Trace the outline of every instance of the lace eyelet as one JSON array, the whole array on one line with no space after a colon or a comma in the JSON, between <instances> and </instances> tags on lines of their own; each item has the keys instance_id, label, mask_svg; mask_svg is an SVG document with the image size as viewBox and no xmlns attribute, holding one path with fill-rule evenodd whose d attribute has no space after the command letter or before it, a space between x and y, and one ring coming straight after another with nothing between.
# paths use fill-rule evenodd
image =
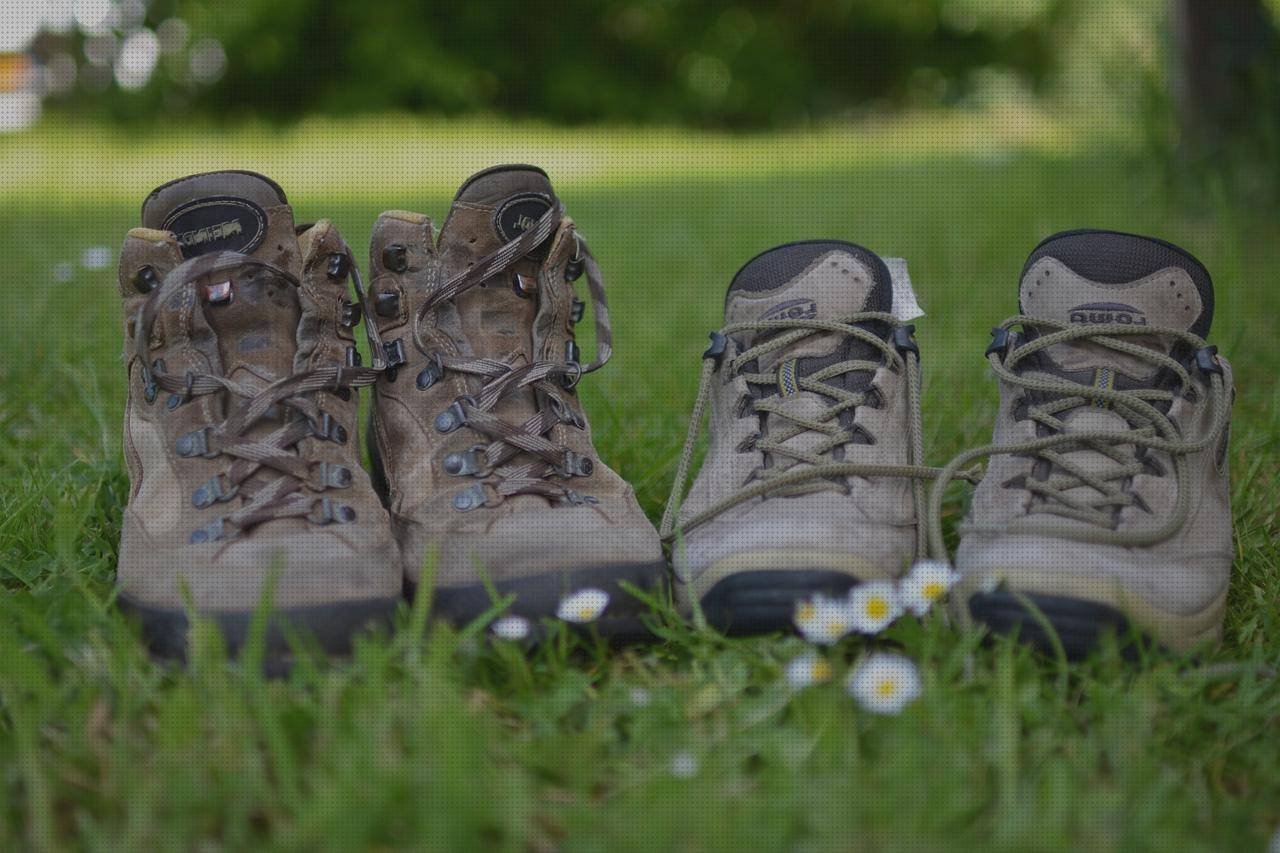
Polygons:
<instances>
[{"instance_id":1,"label":"lace eyelet","mask_svg":"<svg viewBox=\"0 0 1280 853\"><path fill-rule=\"evenodd\" d=\"M485 473L485 466L481 456L481 449L476 446L466 451L449 453L442 461L442 469L451 476L471 476Z\"/></svg>"},{"instance_id":2,"label":"lace eyelet","mask_svg":"<svg viewBox=\"0 0 1280 853\"><path fill-rule=\"evenodd\" d=\"M435 418L434 425L437 431L444 434L450 433L466 425L468 420L463 403L475 406L475 399L468 397L459 397L446 409Z\"/></svg>"},{"instance_id":3,"label":"lace eyelet","mask_svg":"<svg viewBox=\"0 0 1280 853\"><path fill-rule=\"evenodd\" d=\"M191 458L199 456L205 458L215 458L219 452L210 449L209 434L212 428L208 426L204 426L178 437L175 442L175 450L180 457Z\"/></svg>"},{"instance_id":4,"label":"lace eyelet","mask_svg":"<svg viewBox=\"0 0 1280 853\"><path fill-rule=\"evenodd\" d=\"M323 525L331 523L353 523L357 517L355 509L349 505L337 503L327 496L315 501L311 514L306 517L308 521L314 524Z\"/></svg>"},{"instance_id":5,"label":"lace eyelet","mask_svg":"<svg viewBox=\"0 0 1280 853\"><path fill-rule=\"evenodd\" d=\"M488 496L482 484L476 484L456 493L452 499L452 504L455 510L462 512L467 512L482 507L488 503Z\"/></svg>"},{"instance_id":6,"label":"lace eyelet","mask_svg":"<svg viewBox=\"0 0 1280 853\"><path fill-rule=\"evenodd\" d=\"M204 526L191 532L188 539L189 544L203 544L220 540L229 536L230 532L225 524L225 518L220 517Z\"/></svg>"},{"instance_id":7,"label":"lace eyelet","mask_svg":"<svg viewBox=\"0 0 1280 853\"><path fill-rule=\"evenodd\" d=\"M390 272L399 274L404 272L408 269L407 248L404 244L390 244L385 247L382 254L383 267Z\"/></svg>"},{"instance_id":8,"label":"lace eyelet","mask_svg":"<svg viewBox=\"0 0 1280 853\"><path fill-rule=\"evenodd\" d=\"M194 491L191 498L193 506L199 509L204 509L216 503L230 501L240 492L240 484L234 484L228 489L223 487L224 474L216 474L210 480L203 484Z\"/></svg>"}]
</instances>

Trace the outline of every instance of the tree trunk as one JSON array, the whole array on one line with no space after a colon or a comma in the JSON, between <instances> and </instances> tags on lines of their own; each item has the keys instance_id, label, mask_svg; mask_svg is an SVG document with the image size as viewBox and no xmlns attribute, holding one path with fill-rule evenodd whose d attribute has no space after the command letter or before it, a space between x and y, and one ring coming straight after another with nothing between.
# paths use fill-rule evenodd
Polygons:
<instances>
[{"instance_id":1,"label":"tree trunk","mask_svg":"<svg viewBox=\"0 0 1280 853\"><path fill-rule=\"evenodd\" d=\"M1217 148L1239 133L1249 134L1258 122L1280 122L1280 103L1275 102L1280 90L1280 45L1271 16L1260 0L1171 0L1174 35L1178 53L1174 92L1185 140Z\"/></svg>"}]
</instances>

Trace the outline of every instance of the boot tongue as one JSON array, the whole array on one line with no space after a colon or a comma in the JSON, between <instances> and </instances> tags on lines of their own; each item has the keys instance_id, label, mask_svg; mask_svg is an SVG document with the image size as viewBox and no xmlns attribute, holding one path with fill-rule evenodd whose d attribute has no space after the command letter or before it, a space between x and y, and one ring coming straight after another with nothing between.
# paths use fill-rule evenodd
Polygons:
<instances>
[{"instance_id":1,"label":"boot tongue","mask_svg":"<svg viewBox=\"0 0 1280 853\"><path fill-rule=\"evenodd\" d=\"M247 172L228 171L195 175L170 182L152 192L142 207L143 226L175 233L184 256L189 258L217 251L234 251L272 263L296 277L301 274L301 261L290 207L281 188L267 177ZM248 266L215 276L197 285L197 298L204 318L217 337L224 375L233 380L264 384L291 375L301 310L296 286L261 268Z\"/></svg>"},{"instance_id":2,"label":"boot tongue","mask_svg":"<svg viewBox=\"0 0 1280 853\"><path fill-rule=\"evenodd\" d=\"M746 264L734 278L727 295L726 324L788 319L841 320L862 312L891 312L893 297L891 275L882 259L867 249L839 241L815 241L789 244L766 251ZM788 399L788 410L799 416L816 417L834 402L830 397L798 389L794 380L830 365L850 360L880 361L881 353L874 346L838 333L822 333L808 336L797 343L765 354L749 372L767 373L777 370L777 386L751 385L752 393L759 397L782 395ZM824 382L851 391L867 387L872 376L865 371L834 376ZM740 351L787 332L767 330L734 334ZM786 442L798 449L808 449L824 440L821 434L803 432ZM765 414L764 430L771 434L787 428L788 422L779 415ZM888 332L884 324L858 324L883 337ZM852 412L841 414L841 423L852 423Z\"/></svg>"},{"instance_id":3,"label":"boot tongue","mask_svg":"<svg viewBox=\"0 0 1280 853\"><path fill-rule=\"evenodd\" d=\"M470 178L459 191L442 228L438 246L446 278L456 275L517 237L557 203L547 174L534 166L512 165L487 169ZM503 274L459 295L454 301L463 338L475 356L526 361L533 358L533 325L538 306L538 298L519 295L513 283L517 274L536 281L538 266L547 249L546 243Z\"/></svg>"},{"instance_id":4,"label":"boot tongue","mask_svg":"<svg viewBox=\"0 0 1280 853\"><path fill-rule=\"evenodd\" d=\"M1179 248L1151 238L1106 231L1079 231L1057 234L1041 243L1026 262L1020 286L1020 304L1023 315L1075 325L1116 324L1169 328L1189 331L1203 337L1208 334L1213 314L1213 287L1207 271L1195 258ZM1050 347L1046 355L1064 373L1111 368L1140 381L1151 377L1156 369L1151 363L1086 341L1078 341ZM1167 353L1172 342L1153 335L1125 339Z\"/></svg>"}]
</instances>

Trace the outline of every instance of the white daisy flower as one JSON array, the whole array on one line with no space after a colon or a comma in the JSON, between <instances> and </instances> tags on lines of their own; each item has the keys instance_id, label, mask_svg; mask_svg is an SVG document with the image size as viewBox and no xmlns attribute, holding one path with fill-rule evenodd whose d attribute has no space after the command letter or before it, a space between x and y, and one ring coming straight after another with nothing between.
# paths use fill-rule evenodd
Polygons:
<instances>
[{"instance_id":1,"label":"white daisy flower","mask_svg":"<svg viewBox=\"0 0 1280 853\"><path fill-rule=\"evenodd\" d=\"M830 662L824 657L813 650L809 650L790 661L785 668L784 675L787 682L792 688L799 689L825 682L831 679L833 672Z\"/></svg>"},{"instance_id":2,"label":"white daisy flower","mask_svg":"<svg viewBox=\"0 0 1280 853\"><path fill-rule=\"evenodd\" d=\"M689 752L685 751L674 754L670 760L669 769L671 775L679 779L690 779L697 775L699 768L699 763L696 757Z\"/></svg>"},{"instance_id":3,"label":"white daisy flower","mask_svg":"<svg viewBox=\"0 0 1280 853\"><path fill-rule=\"evenodd\" d=\"M889 627L903 612L903 607L896 587L893 582L886 580L872 580L854 587L849 593L848 602L851 608L853 621L852 628L862 634L875 635Z\"/></svg>"},{"instance_id":4,"label":"white daisy flower","mask_svg":"<svg viewBox=\"0 0 1280 853\"><path fill-rule=\"evenodd\" d=\"M846 682L846 691L868 711L878 714L895 715L919 697L922 691L922 685L918 669L910 659L894 653L878 652L867 656L852 670Z\"/></svg>"},{"instance_id":5,"label":"white daisy flower","mask_svg":"<svg viewBox=\"0 0 1280 853\"><path fill-rule=\"evenodd\" d=\"M947 562L926 560L915 563L901 583L899 592L903 606L917 616L925 616L933 605L944 596L959 579L959 574Z\"/></svg>"},{"instance_id":6,"label":"white daisy flower","mask_svg":"<svg viewBox=\"0 0 1280 853\"><path fill-rule=\"evenodd\" d=\"M848 601L842 598L829 598L820 594L815 594L811 598L798 601L792 620L804 638L810 642L826 645L833 644L849 633L853 628L853 613Z\"/></svg>"},{"instance_id":7,"label":"white daisy flower","mask_svg":"<svg viewBox=\"0 0 1280 853\"><path fill-rule=\"evenodd\" d=\"M629 699L634 706L642 708L647 706L651 703L652 699L651 693L647 689L640 687L635 687L629 693Z\"/></svg>"},{"instance_id":8,"label":"white daisy flower","mask_svg":"<svg viewBox=\"0 0 1280 853\"><path fill-rule=\"evenodd\" d=\"M109 247L101 246L96 247L90 247L83 250L81 260L81 264L85 269L92 270L97 270L104 269L111 264L112 256L112 252Z\"/></svg>"},{"instance_id":9,"label":"white daisy flower","mask_svg":"<svg viewBox=\"0 0 1280 853\"><path fill-rule=\"evenodd\" d=\"M493 634L502 639L516 641L525 639L529 636L531 629L530 620L518 615L509 615L496 619L490 627Z\"/></svg>"},{"instance_id":10,"label":"white daisy flower","mask_svg":"<svg viewBox=\"0 0 1280 853\"><path fill-rule=\"evenodd\" d=\"M593 622L603 614L609 602L609 595L605 591L594 588L586 588L572 593L561 600L557 609L557 617L564 621L579 624L583 624Z\"/></svg>"}]
</instances>

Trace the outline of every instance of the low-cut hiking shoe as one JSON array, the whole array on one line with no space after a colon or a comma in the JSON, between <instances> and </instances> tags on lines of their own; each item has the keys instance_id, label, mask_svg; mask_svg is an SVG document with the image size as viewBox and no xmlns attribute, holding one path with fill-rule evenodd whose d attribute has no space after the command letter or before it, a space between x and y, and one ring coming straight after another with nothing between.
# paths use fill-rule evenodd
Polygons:
<instances>
[{"instance_id":1,"label":"low-cut hiking shoe","mask_svg":"<svg viewBox=\"0 0 1280 853\"><path fill-rule=\"evenodd\" d=\"M1116 632L1130 653L1130 640L1141 634L1173 650L1187 650L1221 635L1233 550L1227 467L1228 428L1233 395L1231 367L1205 340L1212 324L1214 297L1209 273L1192 255L1160 240L1106 231L1073 231L1050 237L1034 250L1022 271L1018 315L997 328L986 355L1001 389L993 445L958 456L951 469L985 456L992 457L962 527L956 567L963 577L952 596L952 611L963 623L983 623L998 632L1014 632L1050 652L1060 646L1073 658L1089 653L1104 632ZM930 547L943 554L937 511L943 481L931 501Z\"/></svg>"},{"instance_id":2,"label":"low-cut hiking shoe","mask_svg":"<svg viewBox=\"0 0 1280 853\"><path fill-rule=\"evenodd\" d=\"M434 569L433 609L460 624L481 615L494 604L492 593L515 596L506 613L532 620L558 614L572 621L593 621L602 635L643 635L642 604L624 585L653 590L667 573L658 536L636 502L632 487L599 459L576 388L583 376L603 366L611 353L611 334L600 271L541 168L517 165L496 167L472 176L458 192L439 235L427 216L401 211L384 212L375 226L371 247L374 314L387 347L389 369L376 385L370 432L376 478L394 519L408 591L417 593L425 566ZM587 308L575 295L573 281L586 278L595 322L596 358L585 363L574 333Z\"/></svg>"},{"instance_id":3,"label":"low-cut hiking shoe","mask_svg":"<svg viewBox=\"0 0 1280 853\"><path fill-rule=\"evenodd\" d=\"M861 581L899 577L918 554L923 444L920 427L918 351L911 326L902 325L893 315L893 280L884 260L866 249L836 240L788 244L762 253L739 270L727 292L724 329L712 334L686 444L661 530L672 546L676 591L686 610L698 604L711 625L734 634L787 629L798 601L816 594L843 595ZM703 413L709 403L709 448L687 497L681 499Z\"/></svg>"},{"instance_id":4,"label":"low-cut hiking shoe","mask_svg":"<svg viewBox=\"0 0 1280 853\"><path fill-rule=\"evenodd\" d=\"M124 306L128 387L124 423L124 449L131 485L123 521L118 570L120 606L140 617L147 641L159 655L184 655L189 608L218 622L233 652L245 642L250 618L268 591L274 615L265 640L272 659L287 653L289 631L312 635L328 652L348 651L352 632L390 616L401 595L401 577L389 519L358 460L356 387L372 383L377 372L355 366L352 328L360 313L347 294L347 279L353 270L349 249L328 221L296 229L291 208L278 184L248 172L217 172L180 179L156 189L142 205L142 224L124 239L118 279Z\"/></svg>"}]
</instances>

